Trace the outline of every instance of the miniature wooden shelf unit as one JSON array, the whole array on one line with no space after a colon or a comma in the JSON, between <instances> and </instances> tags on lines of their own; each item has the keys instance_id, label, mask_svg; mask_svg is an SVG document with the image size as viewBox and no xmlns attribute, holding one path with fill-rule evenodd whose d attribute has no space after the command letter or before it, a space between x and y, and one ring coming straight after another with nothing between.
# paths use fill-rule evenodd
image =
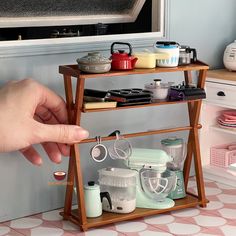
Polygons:
<instances>
[{"instance_id":1,"label":"miniature wooden shelf unit","mask_svg":"<svg viewBox=\"0 0 236 236\"><path fill-rule=\"evenodd\" d=\"M71 147L68 171L68 183L66 191L64 211L61 213L65 219L69 220L80 226L83 231L87 230L88 228L102 226L108 224L125 220L134 219L139 217L148 216L170 211L197 206L206 207L207 201L205 194L202 169L199 144L198 131L202 126L198 123L202 101L199 99L187 101L163 102L141 105L119 107L107 109L83 110L83 97L85 80L90 78L97 79L102 79L102 77L113 76L125 76L133 74L146 74L153 73L174 72L179 71L183 72L186 84L190 84L192 81L192 76L191 71L199 71L198 86L200 88L204 88L206 76L206 73L209 68L206 64L199 62L185 66L181 66L174 68L137 69L129 71L113 71L103 74L84 74L79 71L76 65L67 65L59 67L59 73L63 74L65 91L68 110L69 122L72 124L80 125L81 115L84 112L104 112L112 110L133 109L162 105L166 105L182 103L188 103L189 121L189 126L135 133L125 134L124 136L128 138L165 133L176 132L185 130L189 131L188 146L188 150L186 160L184 166L184 178L186 190L188 185L188 181L192 157L194 158L197 187L198 194L196 195L187 191L187 195L185 198L175 201L175 206L169 209L159 210L137 208L134 212L127 214L119 214L104 212L101 217L93 218L86 218L84 198L82 172L80 158L79 145L75 144ZM78 209L72 211L72 201L74 181L77 189L77 195ZM72 77L76 78L76 91L73 95L72 84ZM81 141L81 143L96 142L96 139L92 138ZM102 141L115 139L115 137L102 137Z\"/></svg>"}]
</instances>

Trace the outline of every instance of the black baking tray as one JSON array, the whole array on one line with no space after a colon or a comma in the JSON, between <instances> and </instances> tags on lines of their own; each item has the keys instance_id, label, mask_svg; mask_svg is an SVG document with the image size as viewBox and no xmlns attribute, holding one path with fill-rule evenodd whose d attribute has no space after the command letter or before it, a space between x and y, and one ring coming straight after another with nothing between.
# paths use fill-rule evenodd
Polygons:
<instances>
[{"instance_id":1,"label":"black baking tray","mask_svg":"<svg viewBox=\"0 0 236 236\"><path fill-rule=\"evenodd\" d=\"M137 102L138 104L143 103L149 103L151 102L152 94L150 91L137 88L132 88L134 89L120 89L104 91L103 90L85 89L84 92L84 100L89 101L106 101L110 100L117 101L119 106L120 105L124 106L125 104L129 105L132 103L133 106Z\"/></svg>"},{"instance_id":2,"label":"black baking tray","mask_svg":"<svg viewBox=\"0 0 236 236\"><path fill-rule=\"evenodd\" d=\"M113 96L125 98L128 101L135 99L147 98L151 98L152 96L152 92L150 92L150 91L137 88L133 88L131 89L123 89L109 90L108 92Z\"/></svg>"}]
</instances>

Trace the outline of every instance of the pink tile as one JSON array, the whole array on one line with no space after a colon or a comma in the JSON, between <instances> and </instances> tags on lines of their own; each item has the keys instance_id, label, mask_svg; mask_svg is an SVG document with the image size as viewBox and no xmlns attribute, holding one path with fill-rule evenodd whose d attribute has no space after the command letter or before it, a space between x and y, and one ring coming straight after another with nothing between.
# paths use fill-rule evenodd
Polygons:
<instances>
[{"instance_id":1,"label":"pink tile","mask_svg":"<svg viewBox=\"0 0 236 236\"><path fill-rule=\"evenodd\" d=\"M207 229L202 231L200 234L196 234L195 236L202 236L200 235L204 236L208 236L206 235L212 236L210 235L215 236L224 236L224 235L220 229L218 228L210 228L212 229Z\"/></svg>"}]
</instances>

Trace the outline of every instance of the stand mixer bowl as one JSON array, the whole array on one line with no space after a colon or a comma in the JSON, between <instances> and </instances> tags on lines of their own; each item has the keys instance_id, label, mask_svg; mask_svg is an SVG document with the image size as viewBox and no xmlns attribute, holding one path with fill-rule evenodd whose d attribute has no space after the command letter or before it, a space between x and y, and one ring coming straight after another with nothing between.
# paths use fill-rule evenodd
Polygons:
<instances>
[{"instance_id":1,"label":"stand mixer bowl","mask_svg":"<svg viewBox=\"0 0 236 236\"><path fill-rule=\"evenodd\" d=\"M140 179L142 188L146 195L150 198L155 200L159 202L163 202L169 194L169 193L175 189L176 185L176 176L174 172L168 170L162 173L161 173L156 170L146 169L144 169L140 171Z\"/></svg>"}]
</instances>

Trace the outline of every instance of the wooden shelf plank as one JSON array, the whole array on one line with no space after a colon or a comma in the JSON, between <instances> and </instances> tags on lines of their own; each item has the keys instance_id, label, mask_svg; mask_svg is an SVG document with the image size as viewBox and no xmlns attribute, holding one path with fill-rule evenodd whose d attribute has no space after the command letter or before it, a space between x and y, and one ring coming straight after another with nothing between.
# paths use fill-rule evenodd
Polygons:
<instances>
[{"instance_id":1,"label":"wooden shelf plank","mask_svg":"<svg viewBox=\"0 0 236 236\"><path fill-rule=\"evenodd\" d=\"M149 107L164 105L167 105L180 104L194 102L202 100L200 99L191 99L193 100L176 101L167 101L155 102L147 104L138 105L126 106L110 108L106 108L90 109L83 109L82 112L85 113L98 112L109 111L120 110L129 109L133 109Z\"/></svg>"},{"instance_id":2,"label":"wooden shelf plank","mask_svg":"<svg viewBox=\"0 0 236 236\"><path fill-rule=\"evenodd\" d=\"M87 222L86 227L89 228L96 227L104 225L122 221L134 219L163 213L177 210L187 208L193 207L201 204L201 202L197 198L193 196L188 194L185 198L181 199L175 201L175 206L171 208L158 210L156 209L151 209L137 208L134 212L127 214L120 214L105 212L103 212L102 216L95 218L87 218ZM74 218L74 221L78 223L78 219L77 215L78 213L78 209L76 209L72 211L72 218Z\"/></svg>"},{"instance_id":3,"label":"wooden shelf plank","mask_svg":"<svg viewBox=\"0 0 236 236\"><path fill-rule=\"evenodd\" d=\"M78 65L69 65L59 66L59 73L64 74L71 75L69 76L75 77L80 76L81 79L87 79L92 78L96 79L97 78L115 76L124 76L137 74L141 74L160 73L167 72L188 71L201 70L205 70L209 69L209 66L202 62L198 61L196 63L184 66L172 67L157 67L153 69L137 69L126 71L110 71L106 73L100 74L88 74L80 72L78 68Z\"/></svg>"},{"instance_id":4,"label":"wooden shelf plank","mask_svg":"<svg viewBox=\"0 0 236 236\"><path fill-rule=\"evenodd\" d=\"M153 130L141 132L134 133L122 134L123 137L128 138L132 138L136 137L152 135L164 133L176 132L183 131L191 130L193 128L190 126L185 126L183 127L178 127L165 129L159 130ZM116 138L116 136L107 136L105 137L101 137L102 141L106 141L115 140ZM84 143L97 142L96 138L89 138L91 139L86 139L81 141L80 143ZM197 126L198 129L202 128L202 126L203 125L199 124Z\"/></svg>"}]
</instances>

